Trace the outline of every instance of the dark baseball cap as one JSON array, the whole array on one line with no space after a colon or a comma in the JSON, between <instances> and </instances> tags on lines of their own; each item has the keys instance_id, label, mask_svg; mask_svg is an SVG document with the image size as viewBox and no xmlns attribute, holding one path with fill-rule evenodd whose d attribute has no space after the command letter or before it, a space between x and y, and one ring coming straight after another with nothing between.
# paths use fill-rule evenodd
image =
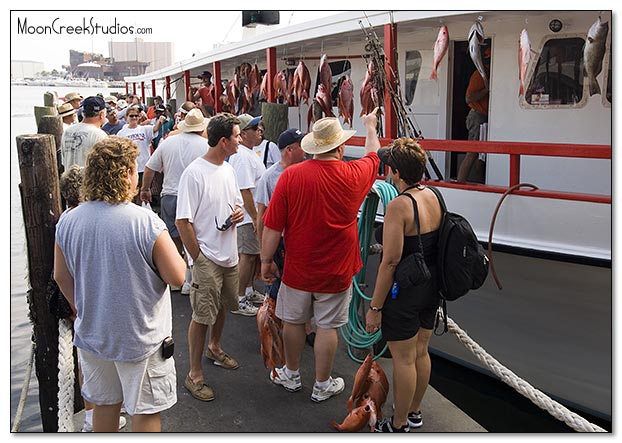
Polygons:
<instances>
[{"instance_id":1,"label":"dark baseball cap","mask_svg":"<svg viewBox=\"0 0 622 443\"><path fill-rule=\"evenodd\" d=\"M89 96L82 102L82 106L85 113L90 114L95 114L107 108L103 98L98 96Z\"/></svg>"},{"instance_id":2,"label":"dark baseball cap","mask_svg":"<svg viewBox=\"0 0 622 443\"><path fill-rule=\"evenodd\" d=\"M278 143L279 149L281 150L292 144L296 143L301 141L304 135L300 130L295 128L292 128L285 131L279 136Z\"/></svg>"}]
</instances>

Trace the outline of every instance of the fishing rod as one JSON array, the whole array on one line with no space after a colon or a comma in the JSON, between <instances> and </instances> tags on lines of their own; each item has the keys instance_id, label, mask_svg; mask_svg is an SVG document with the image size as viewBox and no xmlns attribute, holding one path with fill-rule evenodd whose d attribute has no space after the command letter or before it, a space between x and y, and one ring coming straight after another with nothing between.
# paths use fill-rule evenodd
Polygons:
<instances>
[{"instance_id":1,"label":"fishing rod","mask_svg":"<svg viewBox=\"0 0 622 443\"><path fill-rule=\"evenodd\" d=\"M385 66L384 61L386 57L383 47L367 15L365 15L368 21L369 30L359 19L359 24L365 36L366 43L364 47L367 52L371 54L372 60L376 68L376 74L380 79L389 94L392 106L397 117L398 129L398 134L417 139L424 139L422 132L419 126L415 124L409 115L412 111L409 107L407 112L401 99L402 93L399 78L399 73L394 70L392 66L387 65L394 81L397 91L393 88L393 83L388 80L386 71L380 68ZM443 175L428 150L424 150L431 166L439 180L444 180ZM427 180L431 178L426 165L425 175Z\"/></svg>"}]
</instances>

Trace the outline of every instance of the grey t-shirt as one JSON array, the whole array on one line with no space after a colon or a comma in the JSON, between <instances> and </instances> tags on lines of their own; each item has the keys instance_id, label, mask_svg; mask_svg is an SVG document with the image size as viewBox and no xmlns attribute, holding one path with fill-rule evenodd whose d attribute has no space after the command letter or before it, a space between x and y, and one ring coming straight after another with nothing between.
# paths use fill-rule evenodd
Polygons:
<instances>
[{"instance_id":1,"label":"grey t-shirt","mask_svg":"<svg viewBox=\"0 0 622 443\"><path fill-rule=\"evenodd\" d=\"M81 204L64 215L57 225L56 240L65 257L68 269L74 280L74 298L78 315L74 323L75 332L74 341L76 346L106 360L126 362L134 362L143 360L158 350L164 338L172 334L172 317L170 293L166 284L160 277L152 260L153 247L157 238L166 228L164 222L154 213L131 203L114 204L98 201L89 201Z\"/></svg>"},{"instance_id":2,"label":"grey t-shirt","mask_svg":"<svg viewBox=\"0 0 622 443\"><path fill-rule=\"evenodd\" d=\"M267 169L258 182L255 197L256 203L262 203L267 207L274 191L278 179L284 170L279 161Z\"/></svg>"}]
</instances>

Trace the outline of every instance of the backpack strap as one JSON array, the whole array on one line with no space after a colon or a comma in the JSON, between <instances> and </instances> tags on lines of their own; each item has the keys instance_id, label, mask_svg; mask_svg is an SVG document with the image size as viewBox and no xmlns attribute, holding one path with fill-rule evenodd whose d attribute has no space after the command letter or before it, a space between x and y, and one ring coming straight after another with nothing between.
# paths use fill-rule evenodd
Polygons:
<instances>
[{"instance_id":1,"label":"backpack strap","mask_svg":"<svg viewBox=\"0 0 622 443\"><path fill-rule=\"evenodd\" d=\"M427 188L431 190L436 196L442 209L443 215L447 212L447 208L443 197L440 191L435 187L431 186L427 186Z\"/></svg>"},{"instance_id":2,"label":"backpack strap","mask_svg":"<svg viewBox=\"0 0 622 443\"><path fill-rule=\"evenodd\" d=\"M264 151L264 155L263 162L265 167L267 167L267 160L271 141L269 140L267 140L266 146Z\"/></svg>"},{"instance_id":3,"label":"backpack strap","mask_svg":"<svg viewBox=\"0 0 622 443\"><path fill-rule=\"evenodd\" d=\"M440 297L439 300L439 306L435 320L434 333L436 335L441 335L448 332L447 320L448 316L447 311L447 302L442 290L439 290ZM442 211L441 228L442 228L445 222L445 217L447 213L447 208L443 197L440 191L436 187L428 186L428 187L436 196ZM443 277L442 274L442 256L443 246L441 243L441 236L439 236L438 251L438 264L440 272L439 278L442 282ZM443 323L442 332L438 333L439 329L438 328L441 322Z\"/></svg>"},{"instance_id":4,"label":"backpack strap","mask_svg":"<svg viewBox=\"0 0 622 443\"><path fill-rule=\"evenodd\" d=\"M423 246L420 233L420 222L417 203L413 196L407 192L405 191L400 194L400 195L404 195L410 198L413 204L414 216L417 229L417 235L419 246L421 253L423 253Z\"/></svg>"}]
</instances>

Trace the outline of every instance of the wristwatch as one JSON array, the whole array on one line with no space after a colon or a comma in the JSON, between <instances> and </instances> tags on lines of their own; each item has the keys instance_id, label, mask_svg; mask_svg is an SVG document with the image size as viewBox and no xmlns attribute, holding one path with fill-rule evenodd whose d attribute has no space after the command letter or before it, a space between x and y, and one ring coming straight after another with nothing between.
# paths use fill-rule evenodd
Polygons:
<instances>
[{"instance_id":1,"label":"wristwatch","mask_svg":"<svg viewBox=\"0 0 622 443\"><path fill-rule=\"evenodd\" d=\"M375 307L370 305L369 309L375 312L379 312L383 309L381 308Z\"/></svg>"}]
</instances>

